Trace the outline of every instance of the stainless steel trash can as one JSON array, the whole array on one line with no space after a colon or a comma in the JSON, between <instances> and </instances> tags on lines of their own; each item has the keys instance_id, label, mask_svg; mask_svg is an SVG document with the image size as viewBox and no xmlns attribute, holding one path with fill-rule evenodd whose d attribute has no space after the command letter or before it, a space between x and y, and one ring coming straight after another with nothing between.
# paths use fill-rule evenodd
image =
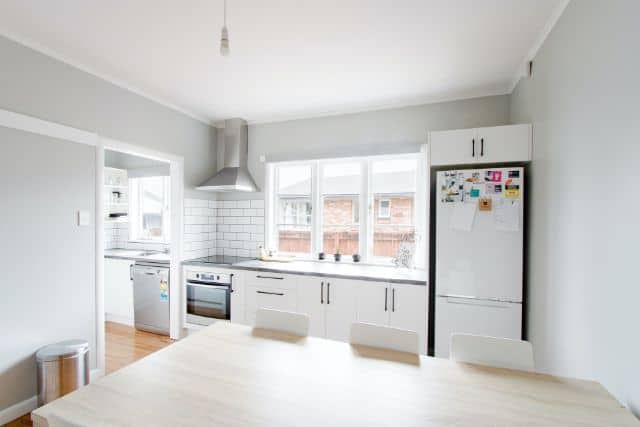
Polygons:
<instances>
[{"instance_id":1,"label":"stainless steel trash can","mask_svg":"<svg viewBox=\"0 0 640 427\"><path fill-rule=\"evenodd\" d=\"M36 352L37 371L38 405L40 406L48 403L80 387L89 383L89 346L87 341L81 340L69 340L45 346Z\"/></svg>"}]
</instances>

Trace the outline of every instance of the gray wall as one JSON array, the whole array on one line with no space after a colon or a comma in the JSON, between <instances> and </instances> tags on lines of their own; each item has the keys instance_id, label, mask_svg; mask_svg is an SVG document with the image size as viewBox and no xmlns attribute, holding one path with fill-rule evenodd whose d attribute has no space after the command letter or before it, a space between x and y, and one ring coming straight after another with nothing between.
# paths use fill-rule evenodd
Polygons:
<instances>
[{"instance_id":1,"label":"gray wall","mask_svg":"<svg viewBox=\"0 0 640 427\"><path fill-rule=\"evenodd\" d=\"M640 99L638 42L640 38L640 3L636 0L582 0L571 2L535 58L533 78L520 82L511 99L511 118L513 122L532 122L534 129L534 159L532 166L529 278L529 335L534 346L537 366L545 371L564 375L591 378L599 381L621 401L640 414L640 343L638 339L640 288L637 277L640 203L638 196L640 155L638 105Z\"/></svg>"},{"instance_id":2,"label":"gray wall","mask_svg":"<svg viewBox=\"0 0 640 427\"><path fill-rule=\"evenodd\" d=\"M509 124L509 97L505 95L410 107L351 114L264 124L249 125L249 169L260 188L264 189L265 165L258 159L264 154L267 162L276 161L342 157L396 153L417 152L421 144L425 144L428 131L471 127ZM220 193L219 199L257 198L255 194Z\"/></svg>"},{"instance_id":3,"label":"gray wall","mask_svg":"<svg viewBox=\"0 0 640 427\"><path fill-rule=\"evenodd\" d=\"M0 198L2 202L0 229L0 259L2 263L0 325L3 342L0 348L0 410L36 394L32 353L41 345L65 338L75 337L88 339L95 357L94 294L94 219L90 227L78 228L74 226L75 212L80 209L94 210L94 149L66 142L46 143L42 137L19 133L0 128ZM4 38L0 36L0 108L94 132L102 136L182 156L185 160L185 197L214 198L214 194L196 191L192 189L208 177L215 166L215 133L212 127Z\"/></svg>"},{"instance_id":4,"label":"gray wall","mask_svg":"<svg viewBox=\"0 0 640 427\"><path fill-rule=\"evenodd\" d=\"M0 127L0 194L2 199L0 213L0 292L2 302L0 308L0 410L37 394L34 351L41 346L64 339L77 338L88 340L93 351L95 349L94 280L95 235L93 226L77 227L77 210L88 210L93 217L95 210L95 148ZM96 364L95 350L92 352L92 366Z\"/></svg>"},{"instance_id":5,"label":"gray wall","mask_svg":"<svg viewBox=\"0 0 640 427\"><path fill-rule=\"evenodd\" d=\"M33 116L97 133L102 136L182 156L185 160L185 197L214 199L214 194L192 189L209 177L215 167L215 130L210 126L56 60L0 36L0 56L2 63L0 70L0 108Z\"/></svg>"}]
</instances>

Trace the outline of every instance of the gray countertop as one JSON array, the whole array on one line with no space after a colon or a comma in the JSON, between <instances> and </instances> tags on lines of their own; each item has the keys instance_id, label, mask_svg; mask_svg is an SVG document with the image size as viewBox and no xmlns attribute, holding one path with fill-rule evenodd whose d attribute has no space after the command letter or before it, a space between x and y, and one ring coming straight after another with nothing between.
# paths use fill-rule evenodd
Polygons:
<instances>
[{"instance_id":1,"label":"gray countertop","mask_svg":"<svg viewBox=\"0 0 640 427\"><path fill-rule=\"evenodd\" d=\"M104 258L121 259L136 261L147 261L156 263L169 264L170 262L170 254L161 252L139 250L121 249L105 249L104 254Z\"/></svg>"},{"instance_id":2,"label":"gray countertop","mask_svg":"<svg viewBox=\"0 0 640 427\"><path fill-rule=\"evenodd\" d=\"M322 262L312 261L295 261L286 263L276 262L267 262L255 260L236 263L229 266L220 266L218 267L256 271L319 276L383 282L405 284L421 285L426 286L426 270L400 268L372 265L349 263L337 263L329 261ZM213 264L203 262L196 260L183 261L183 265L191 265L216 268Z\"/></svg>"}]
</instances>

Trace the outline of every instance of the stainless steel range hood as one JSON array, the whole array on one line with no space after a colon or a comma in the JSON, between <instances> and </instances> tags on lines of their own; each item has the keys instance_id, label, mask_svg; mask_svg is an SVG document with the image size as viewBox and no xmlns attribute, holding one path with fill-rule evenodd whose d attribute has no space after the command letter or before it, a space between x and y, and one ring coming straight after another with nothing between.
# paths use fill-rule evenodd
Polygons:
<instances>
[{"instance_id":1,"label":"stainless steel range hood","mask_svg":"<svg viewBox=\"0 0 640 427\"><path fill-rule=\"evenodd\" d=\"M248 145L248 127L246 121L237 118L224 121L224 129L220 129L218 133L218 155L224 159L222 169L195 189L199 190L223 192L255 192L259 189L247 169Z\"/></svg>"}]
</instances>

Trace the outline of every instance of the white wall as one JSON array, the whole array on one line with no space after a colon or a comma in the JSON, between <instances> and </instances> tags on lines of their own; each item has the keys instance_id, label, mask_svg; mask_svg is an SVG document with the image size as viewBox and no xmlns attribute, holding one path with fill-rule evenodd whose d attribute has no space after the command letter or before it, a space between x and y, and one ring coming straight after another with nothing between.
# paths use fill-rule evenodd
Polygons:
<instances>
[{"instance_id":1,"label":"white wall","mask_svg":"<svg viewBox=\"0 0 640 427\"><path fill-rule=\"evenodd\" d=\"M77 227L77 210L86 210L95 214L95 147L57 140L46 137L0 127L0 296L0 338L0 410L36 395L35 350L44 345L66 339L87 339L91 349L95 350L94 280L95 234L93 226ZM92 350L91 365L96 367L96 353Z\"/></svg>"},{"instance_id":2,"label":"white wall","mask_svg":"<svg viewBox=\"0 0 640 427\"><path fill-rule=\"evenodd\" d=\"M535 58L533 78L520 82L511 98L511 121L516 122L532 122L534 129L534 158L532 166L529 266L529 336L534 346L537 366L544 371L564 375L596 379L640 415L640 342L638 338L640 289L638 285L638 242L640 235L640 203L638 186L640 182L640 120L638 116L640 58L638 54L640 3L636 0L581 0L571 2Z\"/></svg>"},{"instance_id":3,"label":"white wall","mask_svg":"<svg viewBox=\"0 0 640 427\"><path fill-rule=\"evenodd\" d=\"M352 114L253 125L249 125L249 170L260 188L264 190L265 164L260 161L260 156L265 155L267 161L304 160L313 159L414 152L418 152L420 145L426 143L428 131L509 124L509 96L495 96L489 97ZM220 193L218 199L255 199L261 196L254 193Z\"/></svg>"}]
</instances>

